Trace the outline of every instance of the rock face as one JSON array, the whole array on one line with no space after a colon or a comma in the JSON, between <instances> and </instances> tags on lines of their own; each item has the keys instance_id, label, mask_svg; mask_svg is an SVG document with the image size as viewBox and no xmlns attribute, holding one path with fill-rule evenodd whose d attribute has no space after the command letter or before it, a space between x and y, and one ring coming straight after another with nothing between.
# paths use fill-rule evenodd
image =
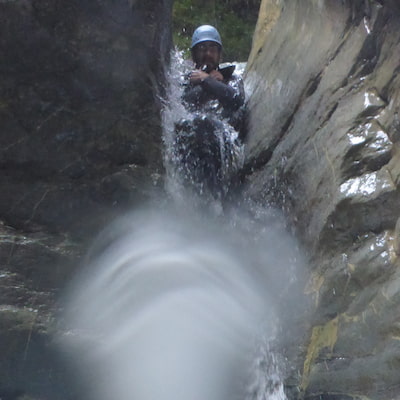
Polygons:
<instances>
[{"instance_id":1,"label":"rock face","mask_svg":"<svg viewBox=\"0 0 400 400\"><path fill-rule=\"evenodd\" d=\"M249 111L246 164L240 194L263 206L270 204L283 208L310 258L310 278L306 292L315 300L304 342L293 356L295 373L289 374L286 385L290 399L398 399L400 358L400 188L400 74L400 7L397 0L263 0L246 75ZM79 389L68 385L64 363L58 364L51 343L55 298L78 262L89 235L123 209L152 199L152 193L161 186L163 176L159 96L162 92L163 62L169 54L171 0L84 0L1 0L0 11L0 172L0 398L79 399Z\"/></svg>"},{"instance_id":2,"label":"rock face","mask_svg":"<svg viewBox=\"0 0 400 400\"><path fill-rule=\"evenodd\" d=\"M10 1L0 1L0 170L0 354L0 398L14 398L21 393L50 398L68 398L68 391L50 386L58 379L54 365L50 367L50 347L48 332L57 289L64 285L68 276L78 262L88 237L111 217L125 208L148 200L152 192L162 185L162 163L159 95L162 91L164 62L168 59L170 47L170 21L172 0L151 0L144 3L134 0L105 1L101 0L70 1L24 0Z\"/></svg>"},{"instance_id":3,"label":"rock face","mask_svg":"<svg viewBox=\"0 0 400 400\"><path fill-rule=\"evenodd\" d=\"M27 1L6 1L1 3L0 53L2 58L0 95L1 152L1 186L8 189L1 192L0 211L2 219L14 227L23 228L42 225L54 230L80 228L80 216L104 211L104 206L115 206L138 195L130 190L141 177L141 172L153 174L161 171L159 114L154 100L161 74L161 62L170 48L168 40L169 25L160 18L168 20L170 4L154 0L145 6L120 0L110 5L104 1L67 2Z\"/></svg>"},{"instance_id":4,"label":"rock face","mask_svg":"<svg viewBox=\"0 0 400 400\"><path fill-rule=\"evenodd\" d=\"M359 398L382 399L397 398L399 390L400 346L399 324L400 320L399 228L400 204L400 122L398 114L400 105L400 7L397 1L307 1L263 0L247 70L246 81L249 98L249 130L247 140L247 161L244 182L243 195L262 203L283 207L310 257L310 282L307 292L316 299L304 350L301 354L300 378L291 377L288 388L292 398L318 399L354 399Z\"/></svg>"}]
</instances>

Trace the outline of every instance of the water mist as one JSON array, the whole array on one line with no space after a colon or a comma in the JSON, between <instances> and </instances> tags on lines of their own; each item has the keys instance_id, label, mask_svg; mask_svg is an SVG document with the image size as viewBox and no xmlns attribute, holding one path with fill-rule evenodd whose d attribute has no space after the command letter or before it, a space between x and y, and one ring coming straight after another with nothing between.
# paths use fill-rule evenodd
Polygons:
<instances>
[{"instance_id":1,"label":"water mist","mask_svg":"<svg viewBox=\"0 0 400 400\"><path fill-rule=\"evenodd\" d=\"M258 398L284 399L282 384L277 365L268 365L268 377L256 366L265 363L267 342L276 334L277 320L276 307L282 300L276 293L283 293L290 285L287 274L293 261L292 244L288 238L268 229L256 240L243 236L245 232L222 220L215 220L170 210L169 212L144 211L133 213L116 222L99 238L87 260L87 265L76 279L68 294L65 317L69 331L62 341L76 354L78 374L84 379L90 397L98 399L185 400L221 400L244 399L256 393Z\"/></svg>"},{"instance_id":2,"label":"water mist","mask_svg":"<svg viewBox=\"0 0 400 400\"><path fill-rule=\"evenodd\" d=\"M179 81L183 76L175 57L175 74L170 77L169 97L163 117L167 190L173 201L173 206L161 205L158 210L137 210L115 222L97 239L82 269L67 294L64 319L68 328L61 341L73 355L73 366L85 389L85 398L123 400L130 398L137 400L285 400L281 362L270 348L281 326L283 311L288 319L294 304L299 304L294 290L300 264L296 244L286 233L280 221L271 210L248 203L246 210L234 206L229 209L205 193L198 197L182 184L182 171L174 152L174 121L187 115L181 105Z\"/></svg>"}]
</instances>

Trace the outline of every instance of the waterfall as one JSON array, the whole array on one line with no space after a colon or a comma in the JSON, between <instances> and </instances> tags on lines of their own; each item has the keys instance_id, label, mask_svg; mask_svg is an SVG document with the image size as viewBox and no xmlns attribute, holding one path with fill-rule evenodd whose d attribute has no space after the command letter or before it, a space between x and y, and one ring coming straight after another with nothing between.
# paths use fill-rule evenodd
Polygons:
<instances>
[{"instance_id":1,"label":"waterfall","mask_svg":"<svg viewBox=\"0 0 400 400\"><path fill-rule=\"evenodd\" d=\"M285 231L274 211L254 205L245 208L237 206L219 213L205 211L190 201L197 197L183 190L182 170L174 150L173 125L176 117L189 116L181 105L179 83L182 69L177 68L172 76L168 102L169 111L164 113L167 181L167 190L174 199L171 206L161 201L159 208L136 210L118 220L101 234L85 260L85 266L67 293L64 317L68 328L61 341L76 355L78 376L84 382L86 398L100 399L171 400L284 400L284 364L273 348L281 327L281 312L289 315L293 305L299 302L294 289L298 278L296 271L301 263L296 243ZM174 62L183 62L178 57Z\"/></svg>"},{"instance_id":2,"label":"waterfall","mask_svg":"<svg viewBox=\"0 0 400 400\"><path fill-rule=\"evenodd\" d=\"M166 189L175 202L187 203L187 197L191 197L191 202L197 204L204 204L217 203L219 207L221 200L229 190L229 185L232 178L242 166L244 157L243 146L238 139L239 133L231 126L226 118L220 117L220 126L210 127L213 132L213 136L210 143L206 134L200 145L202 149L199 151L198 146L195 142L194 132L184 132L186 141L180 140L180 133L177 133L177 126L185 124L192 128L193 121L197 121L201 118L207 119L207 114L189 110L182 102L183 87L189 73L193 68L193 64L183 59L182 51L176 50L171 53L171 63L167 78L167 95L165 100L162 114L164 143L165 147L164 156L166 171ZM245 63L235 63L236 75L243 75ZM213 167L215 157L221 161L220 171L216 172ZM209 183L218 179L217 183Z\"/></svg>"}]
</instances>

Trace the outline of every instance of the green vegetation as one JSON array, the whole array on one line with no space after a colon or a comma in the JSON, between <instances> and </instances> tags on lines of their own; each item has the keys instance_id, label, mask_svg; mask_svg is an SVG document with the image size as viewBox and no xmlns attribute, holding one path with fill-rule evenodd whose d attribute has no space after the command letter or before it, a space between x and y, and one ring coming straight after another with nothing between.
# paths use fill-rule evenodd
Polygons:
<instances>
[{"instance_id":1,"label":"green vegetation","mask_svg":"<svg viewBox=\"0 0 400 400\"><path fill-rule=\"evenodd\" d=\"M252 37L257 19L260 2L260 0L175 0L173 10L173 33L174 43L180 50L184 50L187 56L191 55L189 51L192 33L197 26L204 24L210 24L216 27L219 31L221 35L223 43L223 57L225 61L246 61L250 52Z\"/></svg>"}]
</instances>

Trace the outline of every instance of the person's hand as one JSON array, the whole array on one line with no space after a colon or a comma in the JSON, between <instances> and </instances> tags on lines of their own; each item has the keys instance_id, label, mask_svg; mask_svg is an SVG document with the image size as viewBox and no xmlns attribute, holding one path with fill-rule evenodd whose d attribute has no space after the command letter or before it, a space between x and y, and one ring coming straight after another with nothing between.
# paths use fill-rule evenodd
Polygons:
<instances>
[{"instance_id":1,"label":"person's hand","mask_svg":"<svg viewBox=\"0 0 400 400\"><path fill-rule=\"evenodd\" d=\"M223 81L223 76L220 72L216 70L212 70L209 74L209 76L218 81Z\"/></svg>"},{"instance_id":2,"label":"person's hand","mask_svg":"<svg viewBox=\"0 0 400 400\"><path fill-rule=\"evenodd\" d=\"M190 73L190 82L193 84L198 84L200 83L209 76L209 74L203 71L199 70L195 70Z\"/></svg>"}]
</instances>

